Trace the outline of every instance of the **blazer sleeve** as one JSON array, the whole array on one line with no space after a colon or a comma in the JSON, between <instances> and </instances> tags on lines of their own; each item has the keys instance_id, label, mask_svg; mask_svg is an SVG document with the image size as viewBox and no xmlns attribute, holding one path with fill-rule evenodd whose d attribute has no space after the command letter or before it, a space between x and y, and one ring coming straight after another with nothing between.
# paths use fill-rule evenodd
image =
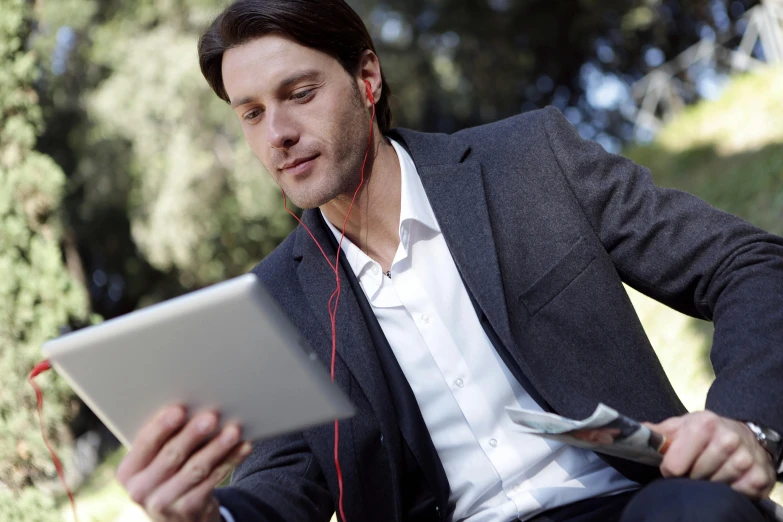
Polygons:
<instances>
[{"instance_id":1,"label":"blazer sleeve","mask_svg":"<svg viewBox=\"0 0 783 522\"><path fill-rule=\"evenodd\" d=\"M655 186L648 170L621 156L607 153L596 143L581 139L567 120L554 108L542 111L543 124L551 150L572 193L624 282L645 294L683 313L714 322L715 332L710 357L717 376L707 396L707 408L729 418L754 421L783 433L783 238L768 233L687 193Z\"/></svg>"},{"instance_id":2,"label":"blazer sleeve","mask_svg":"<svg viewBox=\"0 0 783 522\"><path fill-rule=\"evenodd\" d=\"M216 489L214 493L221 506L229 511L235 522L327 522L334 512L334 505L324 477L305 440L300 433L278 437L255 444L251 455L234 470L230 486Z\"/></svg>"}]
</instances>

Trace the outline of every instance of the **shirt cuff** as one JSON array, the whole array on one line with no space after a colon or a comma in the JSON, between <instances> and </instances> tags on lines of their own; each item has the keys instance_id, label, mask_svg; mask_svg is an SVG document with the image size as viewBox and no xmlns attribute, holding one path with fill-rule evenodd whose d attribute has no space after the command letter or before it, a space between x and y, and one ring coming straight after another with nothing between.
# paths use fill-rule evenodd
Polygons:
<instances>
[{"instance_id":1,"label":"shirt cuff","mask_svg":"<svg viewBox=\"0 0 783 522\"><path fill-rule=\"evenodd\" d=\"M227 508L223 506L219 506L219 510L220 514L222 517L224 522L236 522L231 513Z\"/></svg>"}]
</instances>

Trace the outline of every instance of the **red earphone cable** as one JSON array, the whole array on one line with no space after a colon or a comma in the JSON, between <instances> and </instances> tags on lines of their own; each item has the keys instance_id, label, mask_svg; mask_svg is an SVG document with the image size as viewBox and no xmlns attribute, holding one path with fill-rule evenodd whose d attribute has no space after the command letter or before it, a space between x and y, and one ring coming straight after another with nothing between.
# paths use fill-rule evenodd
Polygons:
<instances>
[{"instance_id":1,"label":"red earphone cable","mask_svg":"<svg viewBox=\"0 0 783 522\"><path fill-rule=\"evenodd\" d=\"M369 84L365 81L367 88L367 94L372 103L369 138L362 165L360 182L356 189L345 217L337 250L334 265L331 261L308 227L287 207L287 198L284 190L282 191L284 202L284 207L308 233L335 274L336 286L335 290L330 297L328 304L328 308L331 326L332 347L330 371L331 379L334 383L335 377L336 343L336 316L341 290L341 283L339 275L339 261L342 243L345 236L345 230L348 220L356 199L365 179L365 168L373 138L373 125L375 117L375 104ZM339 495L338 504L338 512L342 521L346 522L343 506L343 485L342 474L339 462L339 422L335 418L334 425L334 461L337 475Z\"/></svg>"},{"instance_id":2,"label":"red earphone cable","mask_svg":"<svg viewBox=\"0 0 783 522\"><path fill-rule=\"evenodd\" d=\"M51 369L50 363L47 359L38 363L29 374L28 381L35 390L39 420L41 432L44 442L54 464L59 477L64 487L72 508L74 518L74 522L78 522L78 518L77 513L74 496L66 481L64 470L60 460L57 456L46 435L43 419L43 396L42 392L34 380L40 374Z\"/></svg>"}]
</instances>

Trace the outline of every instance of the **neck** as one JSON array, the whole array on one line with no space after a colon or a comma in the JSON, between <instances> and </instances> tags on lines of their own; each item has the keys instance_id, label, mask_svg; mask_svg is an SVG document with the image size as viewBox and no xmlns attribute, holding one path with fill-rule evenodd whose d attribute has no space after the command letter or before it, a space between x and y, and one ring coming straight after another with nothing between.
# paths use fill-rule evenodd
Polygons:
<instances>
[{"instance_id":1,"label":"neck","mask_svg":"<svg viewBox=\"0 0 783 522\"><path fill-rule=\"evenodd\" d=\"M381 265L384 271L389 270L399 243L399 224L401 189L401 169L396 152L390 142L384 136L376 135L367 160L364 183L357 196L345 227L345 236ZM353 198L353 193L341 195L320 207L326 217L339 230L341 230Z\"/></svg>"}]
</instances>

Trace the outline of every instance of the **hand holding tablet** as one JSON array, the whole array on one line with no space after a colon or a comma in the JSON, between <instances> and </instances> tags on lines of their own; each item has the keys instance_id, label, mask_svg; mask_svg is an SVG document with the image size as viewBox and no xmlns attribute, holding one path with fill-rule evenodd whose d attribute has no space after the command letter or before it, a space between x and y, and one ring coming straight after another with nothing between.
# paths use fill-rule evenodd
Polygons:
<instances>
[{"instance_id":1,"label":"hand holding tablet","mask_svg":"<svg viewBox=\"0 0 783 522\"><path fill-rule=\"evenodd\" d=\"M185 409L180 406L172 406L159 411L153 419L141 428L131 450L122 462L117 472L117 479L125 487L133 501L143 506L153 520L194 520L220 522L219 506L211 493L235 466L241 462L250 454L252 447L250 443L241 441L241 426L231 423L218 430L219 423L218 414L210 411L198 413L188 421Z\"/></svg>"}]
</instances>

